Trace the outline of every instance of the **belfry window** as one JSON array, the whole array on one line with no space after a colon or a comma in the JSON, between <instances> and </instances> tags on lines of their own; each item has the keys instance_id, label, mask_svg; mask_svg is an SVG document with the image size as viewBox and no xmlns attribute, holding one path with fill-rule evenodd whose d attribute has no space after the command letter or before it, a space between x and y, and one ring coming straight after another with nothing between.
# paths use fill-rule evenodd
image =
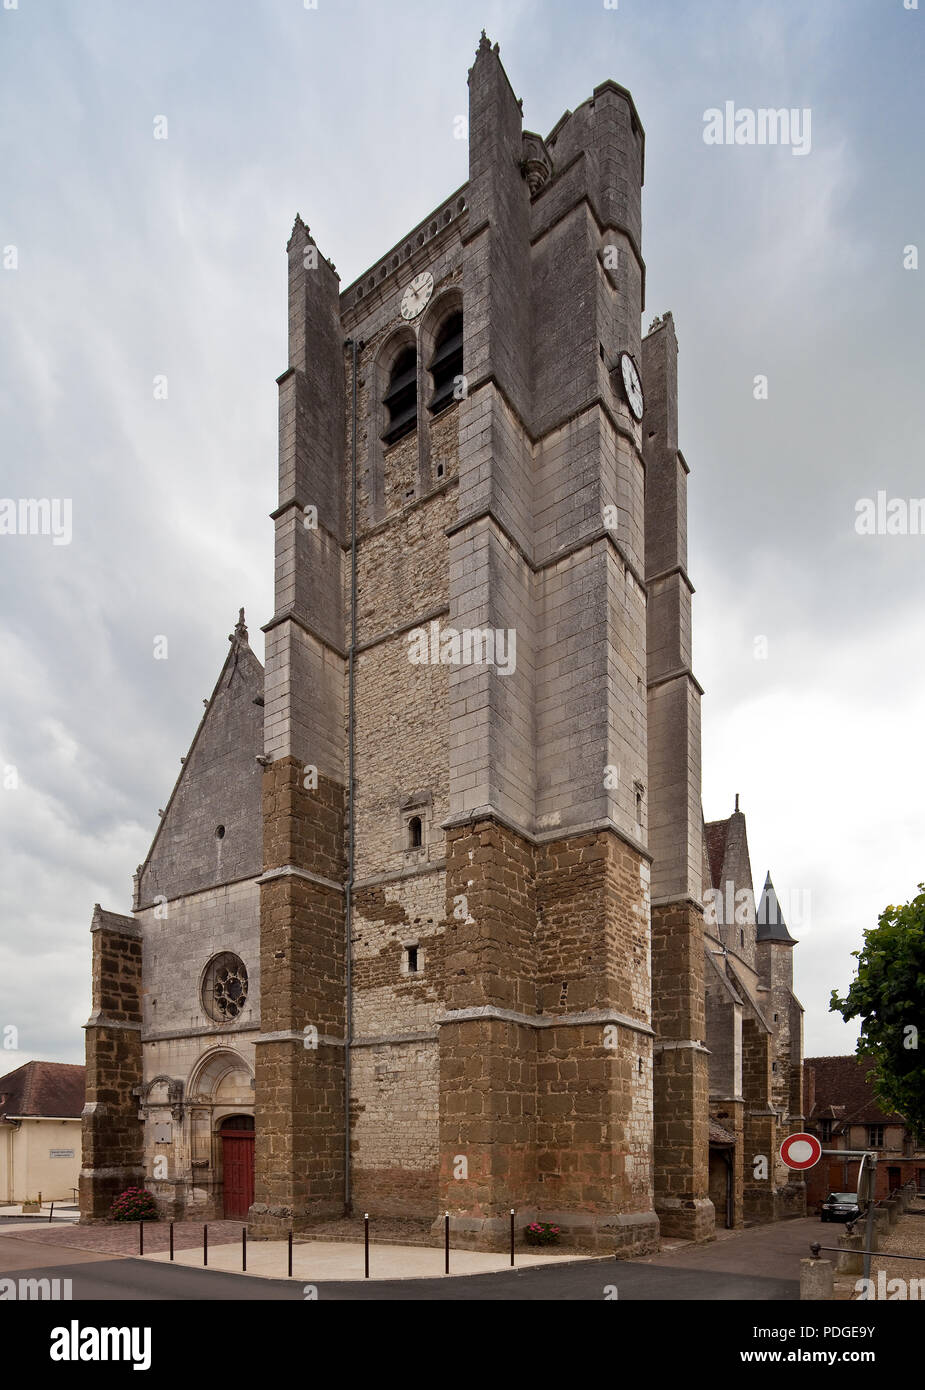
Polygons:
<instances>
[{"instance_id":1,"label":"belfry window","mask_svg":"<svg viewBox=\"0 0 925 1390\"><path fill-rule=\"evenodd\" d=\"M463 312L456 312L449 316L438 333L433 356L428 366L433 381L434 393L427 407L432 414L438 414L459 399L456 389L463 372Z\"/></svg>"},{"instance_id":2,"label":"belfry window","mask_svg":"<svg viewBox=\"0 0 925 1390\"><path fill-rule=\"evenodd\" d=\"M392 368L388 389L383 401L388 413L388 423L382 438L387 445L391 445L415 429L417 424L417 369L416 348L410 347L400 353Z\"/></svg>"}]
</instances>

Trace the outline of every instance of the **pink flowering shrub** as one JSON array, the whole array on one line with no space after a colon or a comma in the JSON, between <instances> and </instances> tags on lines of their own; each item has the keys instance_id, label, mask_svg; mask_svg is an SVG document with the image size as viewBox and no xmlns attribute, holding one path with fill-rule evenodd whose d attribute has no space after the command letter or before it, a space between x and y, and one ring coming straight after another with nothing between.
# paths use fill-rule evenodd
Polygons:
<instances>
[{"instance_id":1,"label":"pink flowering shrub","mask_svg":"<svg viewBox=\"0 0 925 1390\"><path fill-rule=\"evenodd\" d=\"M548 1222L533 1222L525 1228L524 1232L526 1243L532 1245L547 1245L553 1243L559 1238L560 1228Z\"/></svg>"},{"instance_id":2,"label":"pink flowering shrub","mask_svg":"<svg viewBox=\"0 0 925 1390\"><path fill-rule=\"evenodd\" d=\"M129 1187L113 1200L110 1213L112 1220L119 1222L130 1221L157 1220L158 1216L156 1201L152 1193L142 1188Z\"/></svg>"}]
</instances>

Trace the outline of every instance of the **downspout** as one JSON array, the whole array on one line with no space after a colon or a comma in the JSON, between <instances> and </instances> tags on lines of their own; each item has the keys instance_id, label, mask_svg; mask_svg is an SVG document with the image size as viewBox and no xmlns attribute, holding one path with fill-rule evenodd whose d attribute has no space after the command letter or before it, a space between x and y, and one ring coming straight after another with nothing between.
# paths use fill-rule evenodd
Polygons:
<instances>
[{"instance_id":1,"label":"downspout","mask_svg":"<svg viewBox=\"0 0 925 1390\"><path fill-rule=\"evenodd\" d=\"M725 1150L726 1171L726 1229L734 1229L734 1150Z\"/></svg>"},{"instance_id":2,"label":"downspout","mask_svg":"<svg viewBox=\"0 0 925 1390\"><path fill-rule=\"evenodd\" d=\"M11 1205L15 1203L14 1156L15 1152L14 1141L15 1136L22 1128L21 1121L5 1117L3 1122L8 1132L8 1154L7 1189L6 1205Z\"/></svg>"},{"instance_id":3,"label":"downspout","mask_svg":"<svg viewBox=\"0 0 925 1390\"><path fill-rule=\"evenodd\" d=\"M347 796L348 838L347 873L345 891L345 1046L344 1079L344 1211L349 1217L352 1207L351 1166L351 1142L351 1050L353 1033L352 988L352 901L355 847L354 778L355 683L355 654L357 630L357 526L356 517L357 493L357 379L358 343L354 337L346 341L352 352L351 445L351 575L350 598L350 639L348 651L348 771Z\"/></svg>"}]
</instances>

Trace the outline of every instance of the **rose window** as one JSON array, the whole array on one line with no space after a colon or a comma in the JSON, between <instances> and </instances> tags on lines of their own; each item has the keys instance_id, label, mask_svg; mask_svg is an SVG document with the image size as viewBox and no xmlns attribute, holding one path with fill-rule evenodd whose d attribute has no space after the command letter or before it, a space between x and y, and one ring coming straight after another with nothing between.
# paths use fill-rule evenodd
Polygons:
<instances>
[{"instance_id":1,"label":"rose window","mask_svg":"<svg viewBox=\"0 0 925 1390\"><path fill-rule=\"evenodd\" d=\"M236 955L226 952L214 958L206 970L202 990L202 1003L207 1014L215 1021L224 1022L237 1018L242 1011L247 998L248 986L248 976L243 961Z\"/></svg>"}]
</instances>

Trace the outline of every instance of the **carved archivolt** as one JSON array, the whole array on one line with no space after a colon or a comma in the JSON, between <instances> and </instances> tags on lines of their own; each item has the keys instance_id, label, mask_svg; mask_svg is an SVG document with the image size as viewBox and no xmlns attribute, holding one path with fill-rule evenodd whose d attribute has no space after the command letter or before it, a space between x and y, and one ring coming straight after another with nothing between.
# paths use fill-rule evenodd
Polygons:
<instances>
[{"instance_id":1,"label":"carved archivolt","mask_svg":"<svg viewBox=\"0 0 925 1390\"><path fill-rule=\"evenodd\" d=\"M165 1086L167 1090L166 1104L170 1105L172 1117L177 1120L182 1119L183 1111L183 1095L184 1085L183 1081L161 1074L133 1089L133 1093L139 1097L143 1109L146 1113L152 1103L150 1099L151 1093L156 1086Z\"/></svg>"}]
</instances>

